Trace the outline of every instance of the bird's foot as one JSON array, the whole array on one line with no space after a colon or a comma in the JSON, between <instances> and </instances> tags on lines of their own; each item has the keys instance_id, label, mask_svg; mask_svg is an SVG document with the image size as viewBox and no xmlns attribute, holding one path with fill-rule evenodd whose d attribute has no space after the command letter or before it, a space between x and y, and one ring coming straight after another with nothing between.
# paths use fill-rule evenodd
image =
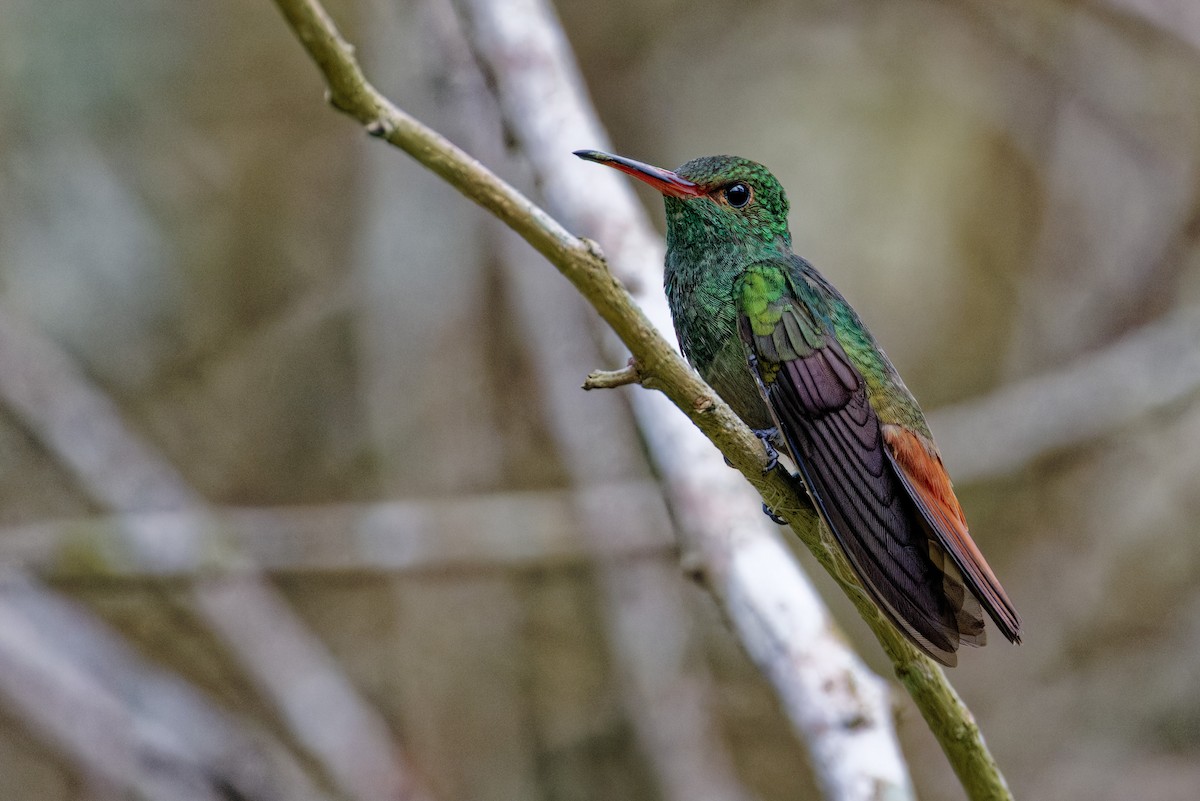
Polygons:
<instances>
[{"instance_id":1,"label":"bird's foot","mask_svg":"<svg viewBox=\"0 0 1200 801\"><path fill-rule=\"evenodd\" d=\"M772 441L778 434L778 429L773 427L766 429L751 429L752 433L762 442L768 459L768 463L763 469L763 475L769 473L777 467L779 463L779 454ZM727 457L723 457L727 466L734 467L733 463Z\"/></svg>"},{"instance_id":2,"label":"bird's foot","mask_svg":"<svg viewBox=\"0 0 1200 801\"><path fill-rule=\"evenodd\" d=\"M778 525L786 525L787 521L772 511L770 507L764 502L762 506L763 511L770 520Z\"/></svg>"},{"instance_id":3,"label":"bird's foot","mask_svg":"<svg viewBox=\"0 0 1200 801\"><path fill-rule=\"evenodd\" d=\"M752 429L752 433L761 441L765 449L768 459L768 463L763 469L764 474L769 473L777 467L779 462L779 454L772 441L772 440L778 436L778 429L773 427L765 429Z\"/></svg>"}]
</instances>

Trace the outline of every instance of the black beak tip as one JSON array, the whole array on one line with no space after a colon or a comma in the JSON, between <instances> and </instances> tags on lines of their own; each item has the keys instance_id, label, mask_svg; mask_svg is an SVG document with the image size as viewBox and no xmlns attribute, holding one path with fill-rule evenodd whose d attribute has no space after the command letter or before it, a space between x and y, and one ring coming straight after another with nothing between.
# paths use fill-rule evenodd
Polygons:
<instances>
[{"instance_id":1,"label":"black beak tip","mask_svg":"<svg viewBox=\"0 0 1200 801\"><path fill-rule=\"evenodd\" d=\"M585 149L573 151L573 155L587 161L600 162L607 160L607 154L595 150Z\"/></svg>"}]
</instances>

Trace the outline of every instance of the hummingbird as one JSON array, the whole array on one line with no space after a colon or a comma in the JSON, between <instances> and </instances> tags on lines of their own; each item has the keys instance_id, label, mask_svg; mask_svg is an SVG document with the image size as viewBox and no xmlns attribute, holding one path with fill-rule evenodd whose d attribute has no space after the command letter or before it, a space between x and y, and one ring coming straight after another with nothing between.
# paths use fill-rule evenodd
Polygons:
<instances>
[{"instance_id":1,"label":"hummingbird","mask_svg":"<svg viewBox=\"0 0 1200 801\"><path fill-rule=\"evenodd\" d=\"M658 190L664 197L667 228L664 284L680 348L691 365L764 442L770 456L775 443L787 451L811 500L871 598L897 628L923 652L944 665L956 666L959 644L985 645L984 609L1008 641L1019 643L1022 626L1017 612L973 539L923 412L883 350L844 297L811 264L793 251L788 220L789 202L778 180L761 164L736 156L697 157L673 171L596 150L579 150L575 156L620 170Z\"/></svg>"}]
</instances>

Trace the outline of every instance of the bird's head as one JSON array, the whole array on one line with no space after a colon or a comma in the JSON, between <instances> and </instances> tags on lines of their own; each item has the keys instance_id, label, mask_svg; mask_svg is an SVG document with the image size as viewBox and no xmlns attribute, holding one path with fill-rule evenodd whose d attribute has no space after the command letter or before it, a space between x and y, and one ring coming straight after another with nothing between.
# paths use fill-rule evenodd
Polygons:
<instances>
[{"instance_id":1,"label":"bird's head","mask_svg":"<svg viewBox=\"0 0 1200 801\"><path fill-rule=\"evenodd\" d=\"M694 159L673 171L656 167L623 157L592 150L575 151L578 157L618 169L652 186L665 196L668 246L674 248L735 246L755 249L766 248L790 249L790 234L787 221L789 204L781 185L766 168L755 162L735 156L711 156Z\"/></svg>"}]
</instances>

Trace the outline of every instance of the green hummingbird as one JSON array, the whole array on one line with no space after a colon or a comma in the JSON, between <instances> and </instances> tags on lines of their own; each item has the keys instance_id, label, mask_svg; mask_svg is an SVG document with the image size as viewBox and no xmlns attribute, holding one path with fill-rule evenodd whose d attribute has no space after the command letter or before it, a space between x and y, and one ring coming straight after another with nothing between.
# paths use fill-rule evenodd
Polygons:
<instances>
[{"instance_id":1,"label":"green hummingbird","mask_svg":"<svg viewBox=\"0 0 1200 801\"><path fill-rule=\"evenodd\" d=\"M789 203L777 179L762 165L740 157L714 156L695 159L672 171L595 150L580 150L575 156L620 170L654 187L664 195L667 225L665 288L680 348L695 369L772 450L771 439L786 448L811 499L873 600L918 648L944 665L955 666L959 644L985 645L984 609L1007 639L1019 643L1022 628L1018 614L972 538L923 413L888 358L847 301L811 264L793 252L787 218Z\"/></svg>"}]
</instances>

